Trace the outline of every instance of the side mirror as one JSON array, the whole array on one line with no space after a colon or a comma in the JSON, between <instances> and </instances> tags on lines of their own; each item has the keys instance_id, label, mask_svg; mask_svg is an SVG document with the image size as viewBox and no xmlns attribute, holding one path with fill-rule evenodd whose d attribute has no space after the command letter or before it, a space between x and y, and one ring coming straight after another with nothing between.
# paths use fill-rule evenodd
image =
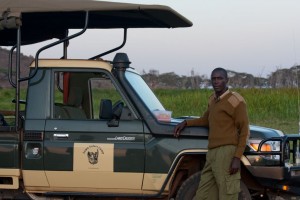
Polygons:
<instances>
[{"instance_id":1,"label":"side mirror","mask_svg":"<svg viewBox=\"0 0 300 200\"><path fill-rule=\"evenodd\" d=\"M100 106L99 119L103 119L110 120L113 118L112 109L112 101L109 99L101 99Z\"/></svg>"},{"instance_id":2,"label":"side mirror","mask_svg":"<svg viewBox=\"0 0 300 200\"><path fill-rule=\"evenodd\" d=\"M100 108L99 117L100 119L109 120L107 123L108 127L118 127L119 125L119 120L122 112L123 106L123 102L119 101L114 104L114 106L112 106L112 101L109 99L102 99L100 103Z\"/></svg>"}]
</instances>

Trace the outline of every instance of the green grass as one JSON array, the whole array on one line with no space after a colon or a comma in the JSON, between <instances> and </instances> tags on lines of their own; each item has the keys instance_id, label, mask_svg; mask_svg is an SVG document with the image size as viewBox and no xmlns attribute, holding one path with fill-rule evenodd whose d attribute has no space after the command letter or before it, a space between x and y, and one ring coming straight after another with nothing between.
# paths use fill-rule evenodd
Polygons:
<instances>
[{"instance_id":1,"label":"green grass","mask_svg":"<svg viewBox=\"0 0 300 200\"><path fill-rule=\"evenodd\" d=\"M247 103L248 113L251 124L279 129L287 133L299 133L299 115L298 92L296 88L292 89L242 89L232 90L240 93L245 99ZM165 107L168 110L172 111L172 116L175 117L188 115L201 116L207 107L208 99L213 91L205 89L193 90L170 90L158 89L154 91Z\"/></svg>"},{"instance_id":2,"label":"green grass","mask_svg":"<svg viewBox=\"0 0 300 200\"><path fill-rule=\"evenodd\" d=\"M15 99L15 90L13 89L6 89L0 88L0 110L14 110L15 106L15 104L11 101ZM25 100L26 96L26 91L25 89L21 89L20 94L20 98L21 100ZM21 109L24 109L24 105L21 105Z\"/></svg>"},{"instance_id":3,"label":"green grass","mask_svg":"<svg viewBox=\"0 0 300 200\"><path fill-rule=\"evenodd\" d=\"M298 92L296 88L292 89L253 89L238 91L243 95L247 102L250 121L253 124L275 128L283 130L287 133L299 133L299 101L299 96Z\"/></svg>"},{"instance_id":4,"label":"green grass","mask_svg":"<svg viewBox=\"0 0 300 200\"><path fill-rule=\"evenodd\" d=\"M249 119L251 124L273 128L282 130L286 133L299 133L299 105L298 101L299 96L298 91L295 87L294 89L241 89L233 90L240 93L245 99L247 103ZM156 89L154 92L167 110L172 111L172 117L187 116L201 116L207 107L207 100L213 91L206 89L191 90L169 89ZM14 110L14 104L10 102L14 97L14 89L0 89L0 110ZM103 90L98 94L105 94L105 96L96 96L93 98L98 99L106 98L114 100L113 102L120 98L116 94L110 90ZM21 99L25 99L25 90L21 90Z\"/></svg>"}]
</instances>

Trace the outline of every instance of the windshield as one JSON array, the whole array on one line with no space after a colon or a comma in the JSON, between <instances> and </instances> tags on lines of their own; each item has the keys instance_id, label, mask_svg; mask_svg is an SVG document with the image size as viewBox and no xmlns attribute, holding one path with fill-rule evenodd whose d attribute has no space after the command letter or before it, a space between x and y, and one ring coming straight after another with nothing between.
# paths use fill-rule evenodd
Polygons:
<instances>
[{"instance_id":1,"label":"windshield","mask_svg":"<svg viewBox=\"0 0 300 200\"><path fill-rule=\"evenodd\" d=\"M125 76L127 80L128 80L135 91L140 98L148 108L151 111L163 111L165 110L163 106L157 98L152 91L141 77L141 76L138 75L129 71L126 71Z\"/></svg>"}]
</instances>

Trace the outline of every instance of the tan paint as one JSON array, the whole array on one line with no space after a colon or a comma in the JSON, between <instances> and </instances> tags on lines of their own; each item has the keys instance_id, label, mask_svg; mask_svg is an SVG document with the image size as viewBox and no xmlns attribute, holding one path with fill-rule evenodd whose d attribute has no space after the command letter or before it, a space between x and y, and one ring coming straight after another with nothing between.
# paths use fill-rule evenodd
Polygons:
<instances>
[{"instance_id":1,"label":"tan paint","mask_svg":"<svg viewBox=\"0 0 300 200\"><path fill-rule=\"evenodd\" d=\"M21 169L3 169L3 167L0 171L0 176L17 176L19 177L21 173L20 170Z\"/></svg>"},{"instance_id":2,"label":"tan paint","mask_svg":"<svg viewBox=\"0 0 300 200\"><path fill-rule=\"evenodd\" d=\"M99 193L106 194L104 193L111 194L130 194L141 195L142 193L145 194L156 194L156 192L147 192L145 193L140 190L128 189L108 189L86 188L75 188L67 187L69 188L53 187L48 187L50 188L44 187L26 187L26 192L31 193L37 193L56 192L74 192L79 193L77 192L92 193Z\"/></svg>"},{"instance_id":3,"label":"tan paint","mask_svg":"<svg viewBox=\"0 0 300 200\"><path fill-rule=\"evenodd\" d=\"M73 192L92 192L107 193L111 192L118 193L138 194L142 193L141 187L143 174L141 173L116 173L112 172L104 174L104 173L98 174L100 173L91 172L87 173L59 171L46 171L47 177L52 186L48 187L47 180L42 178L41 180L41 174L44 174L44 171L28 170L24 170L24 184L27 191L32 192L37 192L41 193L49 191L58 192L66 191ZM159 192L168 174L158 174L146 173L145 176L144 189L143 194L155 194Z\"/></svg>"},{"instance_id":4,"label":"tan paint","mask_svg":"<svg viewBox=\"0 0 300 200\"><path fill-rule=\"evenodd\" d=\"M141 190L143 174L141 173L116 173L112 172L104 173L87 172L83 173L84 172L50 171L46 171L47 177L50 183L50 188L38 181L41 173L45 173L42 171L37 171L29 170L24 172L31 177L30 186L26 180L25 185L26 191L31 192L36 192L41 193L49 191L58 192L83 192L114 193L137 194L155 194L159 192L168 174L155 174L149 173L145 174L144 191ZM165 189L168 191L168 188Z\"/></svg>"},{"instance_id":5,"label":"tan paint","mask_svg":"<svg viewBox=\"0 0 300 200\"><path fill-rule=\"evenodd\" d=\"M243 155L242 154L241 161L245 166L250 166L251 164L247 158Z\"/></svg>"},{"instance_id":6,"label":"tan paint","mask_svg":"<svg viewBox=\"0 0 300 200\"><path fill-rule=\"evenodd\" d=\"M72 59L65 60L61 59L43 59L38 61L38 67L43 67L60 68L65 67L65 68L69 67L80 68L95 68L104 69L110 71L112 70L112 67L108 62L102 61L88 60ZM34 60L30 66L31 68L35 67L35 62Z\"/></svg>"},{"instance_id":7,"label":"tan paint","mask_svg":"<svg viewBox=\"0 0 300 200\"><path fill-rule=\"evenodd\" d=\"M74 146L74 155L83 157L79 160L74 162L77 166L75 171L46 171L47 178L51 186L49 186L38 184L34 185L25 184L27 192L37 193L41 193L49 191L56 192L85 192L108 193L139 194L157 194L161 189L166 179L168 174L150 173L145 173L143 183L142 185L143 173L118 173L109 170L111 168L106 168L107 170L102 171L104 168L89 168L87 164L83 164L80 162L88 162L86 155L82 156L83 152L88 146L100 146L104 153L108 155L110 150L113 152L113 144L104 144L76 143ZM43 174L43 171L29 171L24 171L29 175L35 179ZM197 152L198 153L204 153L208 150L201 150L197 149L195 150L186 150L181 152L176 156L179 157L185 153ZM169 190L169 186L174 175L172 173L170 180L169 180L163 193L167 193ZM99 155L100 163L102 155ZM143 190L140 190L143 184ZM33 184L33 181L29 182Z\"/></svg>"},{"instance_id":8,"label":"tan paint","mask_svg":"<svg viewBox=\"0 0 300 200\"><path fill-rule=\"evenodd\" d=\"M20 169L1 169L0 172L0 177L7 177L12 178L12 184L0 184L0 189L18 189L19 187L19 183L20 173L21 175Z\"/></svg>"},{"instance_id":9,"label":"tan paint","mask_svg":"<svg viewBox=\"0 0 300 200\"><path fill-rule=\"evenodd\" d=\"M145 173L144 178L143 186L143 190L149 190L160 191L167 177L167 174L148 173L147 173ZM169 188L164 188L167 189Z\"/></svg>"},{"instance_id":10,"label":"tan paint","mask_svg":"<svg viewBox=\"0 0 300 200\"><path fill-rule=\"evenodd\" d=\"M120 193L127 193L138 194L142 193L141 189L142 183L143 173L119 173L109 172L105 173L89 172L80 172L72 171L74 172L60 171L46 171L47 177L50 183L50 187L47 187L48 185L42 182L40 178L44 171L24 170L25 179L24 184L27 190L31 192L61 191L78 192L115 192L120 191ZM156 194L161 188L168 174L156 174L148 173L145 174L144 189L143 194Z\"/></svg>"},{"instance_id":11,"label":"tan paint","mask_svg":"<svg viewBox=\"0 0 300 200\"><path fill-rule=\"evenodd\" d=\"M143 174L141 173L125 173L103 172L81 171L72 171L74 172L68 171L46 171L47 177L49 181L51 187L69 187L92 188L117 188L136 189L141 189Z\"/></svg>"},{"instance_id":12,"label":"tan paint","mask_svg":"<svg viewBox=\"0 0 300 200\"><path fill-rule=\"evenodd\" d=\"M46 175L44 171L34 170L22 170L23 180L25 187L30 186L42 186L49 187L49 184L47 180Z\"/></svg>"},{"instance_id":13,"label":"tan paint","mask_svg":"<svg viewBox=\"0 0 300 200\"><path fill-rule=\"evenodd\" d=\"M73 169L74 171L83 172L113 172L114 150L114 144L100 143L75 143L74 146Z\"/></svg>"}]
</instances>

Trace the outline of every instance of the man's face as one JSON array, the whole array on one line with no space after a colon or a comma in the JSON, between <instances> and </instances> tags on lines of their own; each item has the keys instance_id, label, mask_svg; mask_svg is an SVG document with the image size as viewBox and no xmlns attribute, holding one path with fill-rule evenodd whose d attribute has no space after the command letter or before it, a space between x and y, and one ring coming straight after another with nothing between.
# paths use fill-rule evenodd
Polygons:
<instances>
[{"instance_id":1,"label":"man's face","mask_svg":"<svg viewBox=\"0 0 300 200\"><path fill-rule=\"evenodd\" d=\"M212 85L216 93L222 94L226 90L227 86L228 79L224 76L226 75L220 71L214 71L211 75L211 79Z\"/></svg>"}]
</instances>

